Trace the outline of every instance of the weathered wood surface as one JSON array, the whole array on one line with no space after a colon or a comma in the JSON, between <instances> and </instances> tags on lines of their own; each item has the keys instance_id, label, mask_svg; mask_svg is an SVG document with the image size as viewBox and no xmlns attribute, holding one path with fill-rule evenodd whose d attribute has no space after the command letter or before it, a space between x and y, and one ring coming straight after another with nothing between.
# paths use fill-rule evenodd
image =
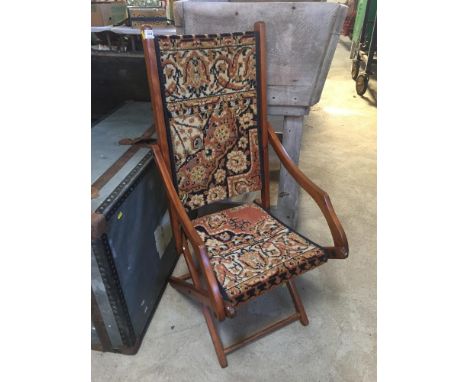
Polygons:
<instances>
[{"instance_id":1,"label":"weathered wood surface","mask_svg":"<svg viewBox=\"0 0 468 382\"><path fill-rule=\"evenodd\" d=\"M299 106L308 107L318 102L321 94L347 10L346 6L335 3L301 2L224 2L189 1L179 1L174 4L177 33L195 34L216 33L252 30L255 21L261 20L265 22L267 32L268 106Z\"/></svg>"},{"instance_id":2,"label":"weathered wood surface","mask_svg":"<svg viewBox=\"0 0 468 382\"><path fill-rule=\"evenodd\" d=\"M292 227L295 227L297 223L297 212L299 200L299 190L296 181L291 176L285 168L281 166L280 171L280 175L278 191L277 212L278 218L279 218ZM299 160L299 156L302 137L303 125L303 116L285 116L283 126L284 126L282 143L284 147L293 161L298 164Z\"/></svg>"}]
</instances>

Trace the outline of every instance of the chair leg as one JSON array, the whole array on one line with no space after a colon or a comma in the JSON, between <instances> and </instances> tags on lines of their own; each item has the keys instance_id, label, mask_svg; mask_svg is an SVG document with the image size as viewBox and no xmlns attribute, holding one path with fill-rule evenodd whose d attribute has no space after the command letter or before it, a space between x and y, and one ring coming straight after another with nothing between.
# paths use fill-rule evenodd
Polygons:
<instances>
[{"instance_id":1,"label":"chair leg","mask_svg":"<svg viewBox=\"0 0 468 382\"><path fill-rule=\"evenodd\" d=\"M203 306L202 311L203 309L203 314L205 318L209 331L220 365L223 368L227 367L228 365L224 348L218 333L212 316L210 311L208 307Z\"/></svg>"},{"instance_id":2,"label":"chair leg","mask_svg":"<svg viewBox=\"0 0 468 382\"><path fill-rule=\"evenodd\" d=\"M300 317L300 321L303 326L307 326L309 323L309 321L302 302L295 285L293 281L289 280L287 283L288 288L295 306L296 311L299 313Z\"/></svg>"},{"instance_id":3,"label":"chair leg","mask_svg":"<svg viewBox=\"0 0 468 382\"><path fill-rule=\"evenodd\" d=\"M225 348L222 342L218 332L211 312L207 305L208 301L203 290L199 290L191 284L186 283L180 278L172 277L170 281L172 286L181 292L188 295L202 304L202 311L206 321L208 328L218 359L220 366L225 369L228 365L226 355L256 340L297 320L301 322L302 325L307 326L309 322L301 300L293 281L286 282L297 312L286 318L272 324L245 338L240 341ZM187 277L189 275L184 275L183 278Z\"/></svg>"},{"instance_id":4,"label":"chair leg","mask_svg":"<svg viewBox=\"0 0 468 382\"><path fill-rule=\"evenodd\" d=\"M295 306L296 313L288 317L268 326L236 343L224 348L218 332L211 312L207 305L209 305L209 301L207 293L201 286L199 277L193 263L187 253L186 248L184 248L184 255L190 272L179 277L171 276L170 281L171 285L180 292L184 293L197 301L202 305L202 309L220 366L225 369L228 365L226 355L236 350L241 347L258 339L297 320L301 322L306 327L309 323L304 307L292 279L286 283ZM185 280L192 278L193 284L187 283Z\"/></svg>"}]
</instances>

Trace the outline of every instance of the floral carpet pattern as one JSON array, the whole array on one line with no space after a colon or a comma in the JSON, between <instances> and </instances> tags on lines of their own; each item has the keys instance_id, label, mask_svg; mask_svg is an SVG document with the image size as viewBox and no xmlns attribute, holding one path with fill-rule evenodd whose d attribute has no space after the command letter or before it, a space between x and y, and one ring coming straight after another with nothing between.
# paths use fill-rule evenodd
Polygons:
<instances>
[{"instance_id":1,"label":"floral carpet pattern","mask_svg":"<svg viewBox=\"0 0 468 382\"><path fill-rule=\"evenodd\" d=\"M158 57L160 65L160 76L170 141L173 158L177 189L180 198L187 210L194 210L204 205L248 192L261 190L262 180L259 147L259 134L257 122L257 80L256 57L256 36L254 32L229 34L194 36L158 36L157 41Z\"/></svg>"},{"instance_id":2,"label":"floral carpet pattern","mask_svg":"<svg viewBox=\"0 0 468 382\"><path fill-rule=\"evenodd\" d=\"M207 247L212 267L225 297L235 305L252 297L257 296L276 285L326 262L328 257L323 249L285 226L258 205L251 203L212 214L193 220L194 226Z\"/></svg>"}]
</instances>

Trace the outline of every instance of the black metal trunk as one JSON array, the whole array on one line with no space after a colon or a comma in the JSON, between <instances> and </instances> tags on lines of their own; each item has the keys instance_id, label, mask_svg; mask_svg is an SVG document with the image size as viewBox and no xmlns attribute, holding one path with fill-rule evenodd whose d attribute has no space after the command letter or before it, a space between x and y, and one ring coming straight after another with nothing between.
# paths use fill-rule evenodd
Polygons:
<instances>
[{"instance_id":1,"label":"black metal trunk","mask_svg":"<svg viewBox=\"0 0 468 382\"><path fill-rule=\"evenodd\" d=\"M92 254L91 258L92 278L92 349L132 354L137 352L147 327L160 299L177 260L168 216L165 191L150 150L143 146L131 148L131 146L119 145L119 140L126 138L134 139L150 131L152 120L151 107L149 103L132 102L127 104L99 123L92 130L92 176L94 184L99 185L92 200ZM114 169L105 184L99 181L110 167ZM127 154L126 161L118 160Z\"/></svg>"}]
</instances>

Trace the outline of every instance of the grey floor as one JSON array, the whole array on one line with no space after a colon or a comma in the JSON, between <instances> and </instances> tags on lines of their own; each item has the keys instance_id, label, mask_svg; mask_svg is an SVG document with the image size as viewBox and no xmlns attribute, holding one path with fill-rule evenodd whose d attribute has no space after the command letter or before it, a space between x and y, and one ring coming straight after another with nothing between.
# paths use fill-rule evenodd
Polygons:
<instances>
[{"instance_id":1,"label":"grey floor","mask_svg":"<svg viewBox=\"0 0 468 382\"><path fill-rule=\"evenodd\" d=\"M300 277L296 282L310 320L309 326L305 327L296 322L229 355L227 369L220 368L202 315L198 306L168 286L153 318L138 354L134 356L92 352L92 381L270 381L376 381L376 107L375 102L376 82L371 80L370 91L362 98L356 95L351 75L347 38L341 37L325 86L320 103L314 106L306 120L301 152L300 167L312 180L329 193L335 209L346 231L350 247L350 257L345 260L331 260L326 264ZM225 345L252 332L262 325L287 315L294 309L285 287L277 290L246 305L235 320L226 320L219 326ZM326 224L318 209L307 195L302 193L300 199L299 232L324 245L332 244ZM176 272L185 270L183 264L179 263Z\"/></svg>"}]
</instances>

